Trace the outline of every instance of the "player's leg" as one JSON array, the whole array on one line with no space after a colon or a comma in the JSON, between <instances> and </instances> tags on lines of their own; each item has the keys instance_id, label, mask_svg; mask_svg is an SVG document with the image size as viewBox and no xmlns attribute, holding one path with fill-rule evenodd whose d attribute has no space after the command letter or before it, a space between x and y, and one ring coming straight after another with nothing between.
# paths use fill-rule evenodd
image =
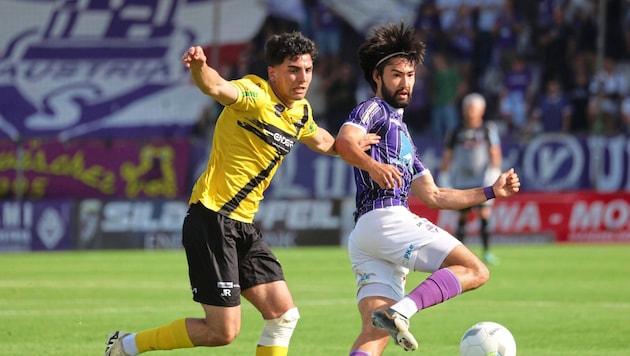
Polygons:
<instances>
[{"instance_id":1,"label":"player's leg","mask_svg":"<svg viewBox=\"0 0 630 356\"><path fill-rule=\"evenodd\" d=\"M357 299L362 321L361 331L350 351L350 355L380 355L387 344L387 333L395 340L396 344L408 350L417 349L417 342L409 330L409 321L401 315L390 313L387 307L404 296L405 277L409 269L404 266L414 248L414 244L405 238L405 231L423 229L420 219L403 207L393 207L371 211L362 216L357 222L350 236L348 249L357 284ZM405 240L401 242L397 241L401 235ZM383 311L377 315L373 313Z\"/></svg>"},{"instance_id":2,"label":"player's leg","mask_svg":"<svg viewBox=\"0 0 630 356\"><path fill-rule=\"evenodd\" d=\"M236 245L235 241L225 236L238 236L238 232L229 230L234 224L226 218L198 204L194 204L190 208L183 224L183 243L186 253L193 300L201 304L205 312L205 318L182 318L161 326L136 333L114 332L109 338L105 356L134 355L155 350L168 350L201 346L219 346L231 343L240 331L241 320L239 276Z\"/></svg>"},{"instance_id":3,"label":"player's leg","mask_svg":"<svg viewBox=\"0 0 630 356\"><path fill-rule=\"evenodd\" d=\"M261 231L254 224L246 224L243 233L251 244L250 248L239 264L242 295L254 305L260 312L264 320L264 326L256 350L256 356L286 356L291 338L300 316L285 280L282 268L276 257L264 241Z\"/></svg>"},{"instance_id":4,"label":"player's leg","mask_svg":"<svg viewBox=\"0 0 630 356\"><path fill-rule=\"evenodd\" d=\"M285 281L275 281L254 286L243 291L243 296L251 302L260 312L264 320L264 325L256 350L256 356L286 356L288 352L290 340L300 317L298 310L294 303L287 285Z\"/></svg>"},{"instance_id":5,"label":"player's leg","mask_svg":"<svg viewBox=\"0 0 630 356\"><path fill-rule=\"evenodd\" d=\"M433 272L428 277L401 300L390 308L403 316L409 318L419 311L443 302L469 290L474 289L482 285L487 281L489 274L487 267L480 261L478 257L459 241L447 232L425 220L426 231L418 231L419 235L417 242L418 246L410 254L410 262L413 266L413 271ZM432 240L426 244L421 244L421 242L428 239ZM434 240L429 235L440 237Z\"/></svg>"},{"instance_id":6,"label":"player's leg","mask_svg":"<svg viewBox=\"0 0 630 356\"><path fill-rule=\"evenodd\" d=\"M464 242L466 231L466 225L469 213L470 213L471 209L467 208L468 209L463 209L459 211L457 228L456 230L456 234L455 236L459 241Z\"/></svg>"},{"instance_id":7,"label":"player's leg","mask_svg":"<svg viewBox=\"0 0 630 356\"><path fill-rule=\"evenodd\" d=\"M491 252L490 247L490 242L489 221L492 209L490 204L484 204L478 208L480 223L480 237L482 245L482 257L484 262L491 265L498 265L500 262L498 258Z\"/></svg>"},{"instance_id":8,"label":"player's leg","mask_svg":"<svg viewBox=\"0 0 630 356\"><path fill-rule=\"evenodd\" d=\"M374 356L381 355L389 340L390 334L386 331L382 329L374 327L372 323L372 313L378 310L385 309L394 303L394 300L388 298L376 296L362 298L358 303L358 307L362 323L360 332L351 348L349 356Z\"/></svg>"}]
</instances>

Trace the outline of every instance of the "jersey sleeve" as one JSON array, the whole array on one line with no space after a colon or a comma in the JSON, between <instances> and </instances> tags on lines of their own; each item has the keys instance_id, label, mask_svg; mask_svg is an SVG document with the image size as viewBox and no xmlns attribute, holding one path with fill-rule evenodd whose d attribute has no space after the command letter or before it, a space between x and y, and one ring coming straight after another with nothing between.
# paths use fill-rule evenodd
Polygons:
<instances>
[{"instance_id":1,"label":"jersey sleeve","mask_svg":"<svg viewBox=\"0 0 630 356\"><path fill-rule=\"evenodd\" d=\"M381 121L387 117L381 104L376 101L369 100L356 107L350 114L344 125L350 125L361 128L367 133L372 132L378 121Z\"/></svg>"},{"instance_id":2,"label":"jersey sleeve","mask_svg":"<svg viewBox=\"0 0 630 356\"><path fill-rule=\"evenodd\" d=\"M261 87L262 85L266 85L262 79L258 77L250 75L236 80L232 80L231 82L238 90L238 97L236 101L228 106L232 109L245 112L259 110L267 100L265 91Z\"/></svg>"},{"instance_id":3,"label":"jersey sleeve","mask_svg":"<svg viewBox=\"0 0 630 356\"><path fill-rule=\"evenodd\" d=\"M429 171L424 165L421 159L418 151L416 147L414 145L414 158L413 165L412 180L416 179L430 172Z\"/></svg>"},{"instance_id":4,"label":"jersey sleeve","mask_svg":"<svg viewBox=\"0 0 630 356\"><path fill-rule=\"evenodd\" d=\"M310 104L305 100L304 109L305 121L298 135L298 140L301 140L313 137L318 132L319 128L313 117L312 110Z\"/></svg>"}]
</instances>

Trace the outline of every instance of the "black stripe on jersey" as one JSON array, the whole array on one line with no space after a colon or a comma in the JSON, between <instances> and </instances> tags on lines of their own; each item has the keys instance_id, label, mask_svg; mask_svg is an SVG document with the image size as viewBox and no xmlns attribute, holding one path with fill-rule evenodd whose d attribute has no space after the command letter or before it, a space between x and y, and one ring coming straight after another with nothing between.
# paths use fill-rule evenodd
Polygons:
<instances>
[{"instance_id":1,"label":"black stripe on jersey","mask_svg":"<svg viewBox=\"0 0 630 356\"><path fill-rule=\"evenodd\" d=\"M255 177L252 178L231 200L227 202L221 207L220 212L228 215L237 209L243 199L257 186L268 177L273 169L278 163L280 160L281 156L277 156L272 160L268 166Z\"/></svg>"},{"instance_id":2,"label":"black stripe on jersey","mask_svg":"<svg viewBox=\"0 0 630 356\"><path fill-rule=\"evenodd\" d=\"M270 125L260 121L249 118L247 122L239 120L238 125L262 139L266 143L276 148L277 152L281 155L287 155L297 140L296 137L289 134L272 125Z\"/></svg>"},{"instance_id":3,"label":"black stripe on jersey","mask_svg":"<svg viewBox=\"0 0 630 356\"><path fill-rule=\"evenodd\" d=\"M275 147L278 154L270 163L267 167L256 176L251 179L244 187L240 189L238 193L221 207L220 212L228 215L238 208L241 202L248 194L271 174L271 172L281 159L281 157L289 153L291 149L297 140L297 136L308 120L308 106L304 104L304 114L301 120L295 123L296 131L296 136L292 136L274 126L264 123L254 119L247 119L250 122L238 121L239 126L253 133L267 143Z\"/></svg>"}]
</instances>

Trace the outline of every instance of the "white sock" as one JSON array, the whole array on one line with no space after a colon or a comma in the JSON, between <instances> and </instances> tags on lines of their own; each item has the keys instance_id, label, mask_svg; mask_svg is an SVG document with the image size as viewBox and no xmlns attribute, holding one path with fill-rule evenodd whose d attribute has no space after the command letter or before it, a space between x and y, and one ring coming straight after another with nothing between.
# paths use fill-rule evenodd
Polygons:
<instances>
[{"instance_id":1,"label":"white sock","mask_svg":"<svg viewBox=\"0 0 630 356\"><path fill-rule=\"evenodd\" d=\"M131 356L135 356L139 354L135 339L136 335L135 333L127 335L122 339L122 346L124 351Z\"/></svg>"},{"instance_id":2,"label":"white sock","mask_svg":"<svg viewBox=\"0 0 630 356\"><path fill-rule=\"evenodd\" d=\"M391 307L391 308L409 319L413 315L418 312L418 308L416 304L412 299L408 297L404 297L403 299L399 301Z\"/></svg>"}]
</instances>

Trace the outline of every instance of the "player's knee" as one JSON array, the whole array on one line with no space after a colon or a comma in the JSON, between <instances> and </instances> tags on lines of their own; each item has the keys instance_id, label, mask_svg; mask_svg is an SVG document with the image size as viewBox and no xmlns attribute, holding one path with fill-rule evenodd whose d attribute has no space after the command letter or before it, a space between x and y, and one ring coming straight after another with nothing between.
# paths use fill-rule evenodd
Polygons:
<instances>
[{"instance_id":1,"label":"player's knee","mask_svg":"<svg viewBox=\"0 0 630 356\"><path fill-rule=\"evenodd\" d=\"M213 324L209 324L205 335L204 346L222 346L230 344L236 339L240 332L240 327L236 325L230 325L218 328L211 326Z\"/></svg>"},{"instance_id":2,"label":"player's knee","mask_svg":"<svg viewBox=\"0 0 630 356\"><path fill-rule=\"evenodd\" d=\"M291 337L300 317L297 307L293 307L278 318L266 320L263 329L259 342L259 345L266 346L279 346L288 347Z\"/></svg>"},{"instance_id":3,"label":"player's knee","mask_svg":"<svg viewBox=\"0 0 630 356\"><path fill-rule=\"evenodd\" d=\"M483 262L479 262L475 267L474 273L476 286L474 287L477 288L483 285L488 281L490 277L490 273L488 268Z\"/></svg>"}]
</instances>

